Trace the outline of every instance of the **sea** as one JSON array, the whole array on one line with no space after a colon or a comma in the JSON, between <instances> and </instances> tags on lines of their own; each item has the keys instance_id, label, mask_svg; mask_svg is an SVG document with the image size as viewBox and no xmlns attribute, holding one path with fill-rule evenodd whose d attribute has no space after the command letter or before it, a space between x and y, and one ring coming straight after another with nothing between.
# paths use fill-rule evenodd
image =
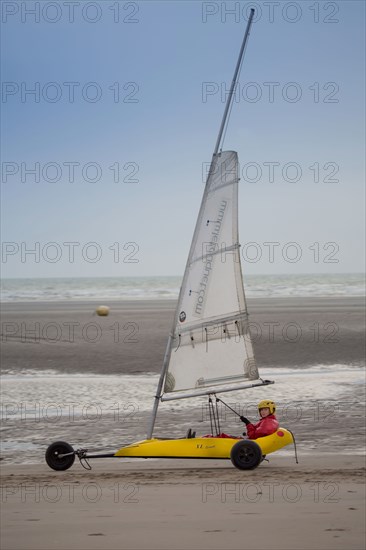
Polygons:
<instances>
[{"instance_id":1,"label":"sea","mask_svg":"<svg viewBox=\"0 0 366 550\"><path fill-rule=\"evenodd\" d=\"M114 375L66 374L51 370L25 370L8 372L2 377L0 412L2 444L0 459L9 464L44 463L44 452L50 442L61 439L90 450L108 452L124 444L143 439L158 380L158 374ZM276 385L231 394L223 398L241 414L255 420L257 400L270 397L279 404L278 411L281 424L293 430L297 436L300 455L322 452L338 452L353 454L363 454L365 396L364 392L365 370L361 366L342 364L314 364L302 369L290 368L260 369L262 379L276 380ZM3 279L1 289L2 302L62 301L67 300L81 301L177 299L181 281L181 277L89 278L30 279ZM365 280L362 274L308 274L304 275L250 275L245 277L246 296L251 297L345 297L365 296ZM158 429L159 436L182 437L191 426L202 434L210 432L207 403L199 398L160 404L163 421ZM236 415L231 415L225 407L221 407L220 412L222 423L227 433L241 434L242 427ZM293 452L292 448L286 448L278 454ZM343 438L347 432L347 445Z\"/></svg>"},{"instance_id":2,"label":"sea","mask_svg":"<svg viewBox=\"0 0 366 550\"><path fill-rule=\"evenodd\" d=\"M1 302L55 301L72 300L78 301L109 300L130 300L177 299L182 278L174 276L152 276L146 277L54 278L35 278L3 279L1 283ZM365 276L361 274L300 274L298 275L247 275L244 280L246 297L300 297L365 296Z\"/></svg>"}]
</instances>

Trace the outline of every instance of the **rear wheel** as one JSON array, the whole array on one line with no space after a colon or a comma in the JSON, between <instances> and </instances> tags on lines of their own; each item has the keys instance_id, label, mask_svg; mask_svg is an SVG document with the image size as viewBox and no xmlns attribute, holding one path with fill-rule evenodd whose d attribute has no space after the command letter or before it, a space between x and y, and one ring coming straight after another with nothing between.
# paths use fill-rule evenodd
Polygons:
<instances>
[{"instance_id":1,"label":"rear wheel","mask_svg":"<svg viewBox=\"0 0 366 550\"><path fill-rule=\"evenodd\" d=\"M242 470L253 469L257 467L262 460L262 454L261 449L258 444L253 441L248 440L244 441L240 441L233 446L231 452L231 460L234 466Z\"/></svg>"},{"instance_id":2,"label":"rear wheel","mask_svg":"<svg viewBox=\"0 0 366 550\"><path fill-rule=\"evenodd\" d=\"M69 469L73 464L75 459L75 456L73 448L70 444L62 441L57 442L53 443L46 449L45 458L48 465L51 468L58 471L65 470Z\"/></svg>"}]
</instances>

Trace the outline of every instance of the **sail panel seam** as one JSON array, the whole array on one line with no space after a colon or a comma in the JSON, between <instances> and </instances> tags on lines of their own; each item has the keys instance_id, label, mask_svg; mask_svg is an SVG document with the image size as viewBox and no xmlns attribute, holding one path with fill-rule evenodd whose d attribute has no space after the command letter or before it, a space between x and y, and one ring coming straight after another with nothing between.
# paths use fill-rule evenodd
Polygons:
<instances>
[{"instance_id":1,"label":"sail panel seam","mask_svg":"<svg viewBox=\"0 0 366 550\"><path fill-rule=\"evenodd\" d=\"M232 315L225 317L219 317L205 321L201 321L198 323L184 327L176 327L179 329L174 337L177 337L178 334L183 334L189 332L194 332L203 328L220 324L224 325L230 322L241 321L248 321L248 312L243 312L236 315Z\"/></svg>"},{"instance_id":2,"label":"sail panel seam","mask_svg":"<svg viewBox=\"0 0 366 550\"><path fill-rule=\"evenodd\" d=\"M238 242L234 244L227 247L222 247L217 250L218 251L208 253L197 258L192 260L190 264L190 266L199 261L202 261L210 256L214 256L220 253L229 252L237 249L241 246ZM211 244L211 242L207 242L207 244Z\"/></svg>"}]
</instances>

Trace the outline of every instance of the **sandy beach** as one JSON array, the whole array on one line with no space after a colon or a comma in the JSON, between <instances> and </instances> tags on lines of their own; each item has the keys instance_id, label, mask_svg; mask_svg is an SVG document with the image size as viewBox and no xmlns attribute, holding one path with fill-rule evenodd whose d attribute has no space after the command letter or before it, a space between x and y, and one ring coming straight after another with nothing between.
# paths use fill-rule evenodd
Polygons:
<instances>
[{"instance_id":1,"label":"sandy beach","mask_svg":"<svg viewBox=\"0 0 366 550\"><path fill-rule=\"evenodd\" d=\"M13 416L14 403L7 405L18 384L23 384L28 399L37 399L37 378L26 374L49 375L49 383L41 387L54 396L69 385L86 400L85 392L99 384L102 398L119 389L105 384L110 378L115 387L118 375L132 376L139 384L155 377L160 370L174 305L171 301L110 302L111 314L106 318L92 314L98 304L93 302L7 303L2 307L2 370L14 380L6 387L2 431L4 445L1 464L2 518L1 546L4 550L69 549L186 549L236 548L276 550L364 549L364 537L364 391L363 387L364 331L363 298L280 298L248 300L252 333L259 370L288 368L292 378L284 378L271 389L275 400L280 396L279 417L295 433L299 452L299 464L295 463L292 447L270 456L256 470L245 472L235 469L230 461L134 460L102 459L93 461L91 471L84 470L78 462L68 472L54 472L44 463L44 452L50 442L60 439L82 446L90 444L94 451L108 443L114 448L144 437L151 397L143 406L118 418L107 410L98 420L64 415L56 421L48 418ZM210 431L206 410L195 404L184 410L173 404L161 407L156 435L182 437L191 425L202 434ZM320 365L330 368L329 383L320 392L316 379L308 381L310 369ZM227 433L242 433L241 424L234 415L222 418ZM295 374L304 372L304 386L293 384L284 392ZM346 372L340 383L343 368Z\"/></svg>"},{"instance_id":2,"label":"sandy beach","mask_svg":"<svg viewBox=\"0 0 366 550\"><path fill-rule=\"evenodd\" d=\"M2 307L2 346L1 359L2 369L53 369L68 373L81 372L111 374L151 372L160 372L175 305L173 301L141 301L109 302L110 316L102 318L93 314L99 303L93 302L49 302L5 303ZM342 363L363 365L365 355L365 331L364 298L333 297L329 298L265 298L248 299L249 318L254 348L258 366L297 366Z\"/></svg>"},{"instance_id":3,"label":"sandy beach","mask_svg":"<svg viewBox=\"0 0 366 550\"><path fill-rule=\"evenodd\" d=\"M84 471L79 464L67 472L53 472L42 465L29 467L7 466L2 469L2 546L3 550L94 549L209 549L236 548L277 550L342 549L362 550L364 546L364 459L345 456L325 455L304 458L297 466L290 458L276 457L268 464L264 463L255 471L242 472L232 467L230 463L214 461L203 465L194 461L137 461L126 463L111 459L94 464L91 472Z\"/></svg>"}]
</instances>

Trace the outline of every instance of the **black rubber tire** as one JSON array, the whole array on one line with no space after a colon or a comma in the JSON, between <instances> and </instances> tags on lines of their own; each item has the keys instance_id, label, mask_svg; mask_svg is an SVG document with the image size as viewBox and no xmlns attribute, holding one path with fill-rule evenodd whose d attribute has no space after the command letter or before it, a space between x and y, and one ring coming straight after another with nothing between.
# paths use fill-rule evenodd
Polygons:
<instances>
[{"instance_id":1,"label":"black rubber tire","mask_svg":"<svg viewBox=\"0 0 366 550\"><path fill-rule=\"evenodd\" d=\"M74 454L59 458L60 453L61 454L74 452L73 447L69 444L62 441L58 441L51 444L47 449L45 454L45 458L48 466L54 470L60 471L69 469L73 465L75 458L75 454Z\"/></svg>"},{"instance_id":2,"label":"black rubber tire","mask_svg":"<svg viewBox=\"0 0 366 550\"><path fill-rule=\"evenodd\" d=\"M248 440L238 442L232 447L231 454L231 460L234 466L239 469L244 470L253 469L257 467L262 460L262 454L261 449L258 444L253 441Z\"/></svg>"}]
</instances>

